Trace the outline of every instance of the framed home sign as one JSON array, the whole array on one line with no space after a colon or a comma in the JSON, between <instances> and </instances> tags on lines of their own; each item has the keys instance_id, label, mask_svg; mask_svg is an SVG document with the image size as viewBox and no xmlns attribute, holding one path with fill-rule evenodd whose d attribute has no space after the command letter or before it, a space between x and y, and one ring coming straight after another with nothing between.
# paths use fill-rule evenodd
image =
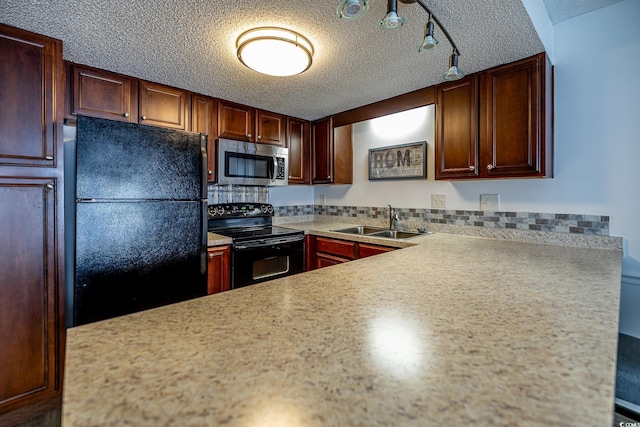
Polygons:
<instances>
[{"instance_id":1,"label":"framed home sign","mask_svg":"<svg viewBox=\"0 0 640 427\"><path fill-rule=\"evenodd\" d=\"M409 179L426 179L427 175L426 162L426 141L421 141L407 144L369 149L369 180L386 180Z\"/></svg>"}]
</instances>

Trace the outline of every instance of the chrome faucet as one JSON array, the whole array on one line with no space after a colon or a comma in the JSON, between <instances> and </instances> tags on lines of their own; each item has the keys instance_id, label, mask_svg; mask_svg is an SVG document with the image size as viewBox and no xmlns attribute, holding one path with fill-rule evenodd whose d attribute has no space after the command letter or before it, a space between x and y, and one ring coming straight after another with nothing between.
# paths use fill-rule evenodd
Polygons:
<instances>
[{"instance_id":1,"label":"chrome faucet","mask_svg":"<svg viewBox=\"0 0 640 427\"><path fill-rule=\"evenodd\" d=\"M389 209L389 229L392 230L395 228L395 221L399 221L399 217L397 213L394 213L394 210L391 205L388 205Z\"/></svg>"}]
</instances>

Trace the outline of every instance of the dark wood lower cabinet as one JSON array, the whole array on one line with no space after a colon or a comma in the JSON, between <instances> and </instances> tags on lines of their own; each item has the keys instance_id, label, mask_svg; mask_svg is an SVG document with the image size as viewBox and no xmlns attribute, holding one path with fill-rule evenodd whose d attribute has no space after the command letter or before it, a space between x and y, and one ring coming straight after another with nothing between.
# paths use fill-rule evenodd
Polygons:
<instances>
[{"instance_id":1,"label":"dark wood lower cabinet","mask_svg":"<svg viewBox=\"0 0 640 427\"><path fill-rule=\"evenodd\" d=\"M307 248L307 271L339 264L395 250L396 248L379 245L330 238L318 236L308 235L306 244Z\"/></svg>"},{"instance_id":2,"label":"dark wood lower cabinet","mask_svg":"<svg viewBox=\"0 0 640 427\"><path fill-rule=\"evenodd\" d=\"M226 246L212 247L208 248L208 260L207 264L208 270L208 295L225 291L230 290L230 246Z\"/></svg>"}]
</instances>

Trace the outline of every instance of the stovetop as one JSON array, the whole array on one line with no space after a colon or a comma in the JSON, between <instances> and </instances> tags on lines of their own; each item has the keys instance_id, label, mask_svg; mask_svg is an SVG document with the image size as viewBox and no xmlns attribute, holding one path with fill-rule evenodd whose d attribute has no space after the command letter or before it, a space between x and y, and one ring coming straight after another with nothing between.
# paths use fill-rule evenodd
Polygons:
<instances>
[{"instance_id":1,"label":"stovetop","mask_svg":"<svg viewBox=\"0 0 640 427\"><path fill-rule=\"evenodd\" d=\"M303 231L290 229L272 225L272 219L274 215L274 211L273 206L269 204L253 203L230 203L228 204L210 205L208 208L208 230L212 232L232 238L236 242L246 241L264 238L303 235Z\"/></svg>"}]
</instances>

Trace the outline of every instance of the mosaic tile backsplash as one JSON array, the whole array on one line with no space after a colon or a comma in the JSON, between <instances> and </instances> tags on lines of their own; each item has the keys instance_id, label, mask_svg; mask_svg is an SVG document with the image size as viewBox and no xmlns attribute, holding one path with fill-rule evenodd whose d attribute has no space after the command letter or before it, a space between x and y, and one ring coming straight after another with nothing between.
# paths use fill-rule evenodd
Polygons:
<instances>
[{"instance_id":1,"label":"mosaic tile backsplash","mask_svg":"<svg viewBox=\"0 0 640 427\"><path fill-rule=\"evenodd\" d=\"M400 219L399 227L406 223L422 223L428 228L429 224L507 229L603 236L609 236L609 217L597 215L540 213L517 212L449 210L402 208L394 208ZM316 215L334 217L387 220L389 216L389 211L387 207L372 207L338 206L329 205L321 206L305 205L307 206L284 206L276 207L276 217L283 217L305 215Z\"/></svg>"}]
</instances>

